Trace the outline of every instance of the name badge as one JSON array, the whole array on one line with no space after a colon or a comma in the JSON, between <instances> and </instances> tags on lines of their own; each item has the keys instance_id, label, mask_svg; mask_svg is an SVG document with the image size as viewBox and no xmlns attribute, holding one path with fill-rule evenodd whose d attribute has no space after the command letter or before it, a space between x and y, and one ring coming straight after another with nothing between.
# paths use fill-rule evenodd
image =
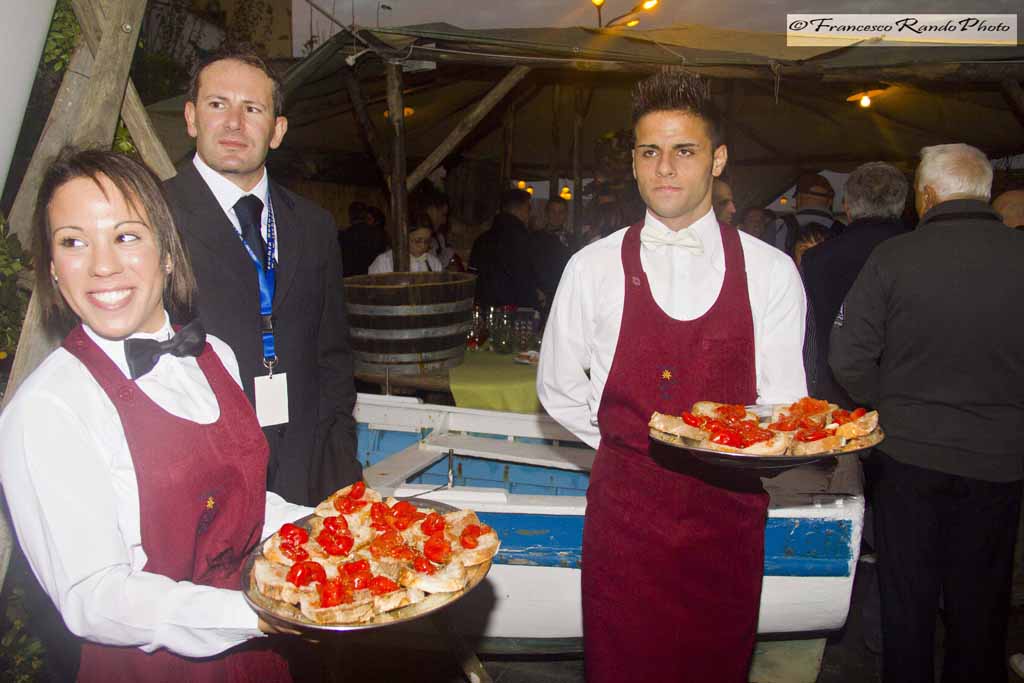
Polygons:
<instances>
[{"instance_id":1,"label":"name badge","mask_svg":"<svg viewBox=\"0 0 1024 683\"><path fill-rule=\"evenodd\" d=\"M258 420L261 427L283 424L289 422L288 404L287 377L285 373L276 373L271 376L255 376L255 407Z\"/></svg>"}]
</instances>

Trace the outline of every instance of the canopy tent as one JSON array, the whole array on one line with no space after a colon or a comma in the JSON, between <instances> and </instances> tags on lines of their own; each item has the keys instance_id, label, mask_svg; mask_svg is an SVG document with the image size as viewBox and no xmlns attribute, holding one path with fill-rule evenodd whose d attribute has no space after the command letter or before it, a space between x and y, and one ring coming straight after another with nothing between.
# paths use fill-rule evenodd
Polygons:
<instances>
[{"instance_id":1,"label":"canopy tent","mask_svg":"<svg viewBox=\"0 0 1024 683\"><path fill-rule=\"evenodd\" d=\"M413 162L426 158L514 65L532 69L453 150L458 159L509 160L511 178L572 177L574 128L578 107L583 106L579 163L585 178L592 175L598 162L594 155L599 137L630 126L630 89L637 79L665 65L679 65L707 75L725 116L730 159L727 171L741 202L764 202L789 185L801 170L847 170L865 161L884 160L911 166L921 146L956 141L975 145L994 158L1019 153L1024 147L1024 101L1018 82L1024 79L1024 47L881 47L867 45L787 48L784 36L689 25L651 31L595 30L582 28L465 30L444 23L339 33L292 67L284 79L290 128L277 160L299 160L310 174L341 162L351 167L351 157L366 151L341 72L355 62L363 99L378 140L389 138L384 66L372 53L404 64L403 103L413 111L405 120L407 157ZM182 99L151 105L150 112L172 157L180 158L191 149L181 118ZM846 100L851 94L876 89L870 109Z\"/></svg>"}]
</instances>

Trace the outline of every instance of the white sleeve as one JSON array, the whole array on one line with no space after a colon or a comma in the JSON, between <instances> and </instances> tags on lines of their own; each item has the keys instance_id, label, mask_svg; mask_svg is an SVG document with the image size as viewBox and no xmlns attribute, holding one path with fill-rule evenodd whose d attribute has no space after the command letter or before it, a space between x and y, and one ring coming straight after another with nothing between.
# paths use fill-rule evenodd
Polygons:
<instances>
[{"instance_id":1,"label":"white sleeve","mask_svg":"<svg viewBox=\"0 0 1024 683\"><path fill-rule=\"evenodd\" d=\"M0 418L0 476L17 536L34 573L73 633L98 643L138 647L148 652L162 647L187 657L213 656L260 634L257 615L247 606L240 591L201 586L132 568L129 549L120 532L111 472L98 440L69 404L52 393L37 390L15 399Z\"/></svg>"},{"instance_id":2,"label":"white sleeve","mask_svg":"<svg viewBox=\"0 0 1024 683\"><path fill-rule=\"evenodd\" d=\"M394 271L392 263L391 251L386 251L376 257L369 267L368 270L368 274L389 273Z\"/></svg>"},{"instance_id":3,"label":"white sleeve","mask_svg":"<svg viewBox=\"0 0 1024 683\"><path fill-rule=\"evenodd\" d=\"M537 391L540 401L548 413L568 430L592 447L597 448L600 440L600 433L588 402L592 389L588 373L591 363L590 351L594 325L591 296L583 282L583 274L579 259L574 256L565 269L552 304L541 347L537 378Z\"/></svg>"},{"instance_id":4,"label":"white sleeve","mask_svg":"<svg viewBox=\"0 0 1024 683\"><path fill-rule=\"evenodd\" d=\"M789 258L778 258L773 261L765 310L761 313L759 326L755 329L758 403L791 403L808 394L807 390L803 357L803 341L806 319L806 298L799 272Z\"/></svg>"},{"instance_id":5,"label":"white sleeve","mask_svg":"<svg viewBox=\"0 0 1024 683\"><path fill-rule=\"evenodd\" d=\"M295 521L303 517L313 514L314 508L288 502L279 495L268 490L266 494L265 517L263 532L260 539L265 538L279 530L283 524Z\"/></svg>"}]
</instances>

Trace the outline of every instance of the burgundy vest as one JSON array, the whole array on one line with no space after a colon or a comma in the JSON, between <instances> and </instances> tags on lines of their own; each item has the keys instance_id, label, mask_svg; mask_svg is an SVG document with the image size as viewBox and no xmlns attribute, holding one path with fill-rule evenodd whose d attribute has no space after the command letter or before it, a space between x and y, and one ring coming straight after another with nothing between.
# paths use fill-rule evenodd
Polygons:
<instances>
[{"instance_id":1,"label":"burgundy vest","mask_svg":"<svg viewBox=\"0 0 1024 683\"><path fill-rule=\"evenodd\" d=\"M86 366L117 409L132 459L139 490L141 541L148 560L143 570L180 581L234 590L241 589L241 566L248 552L259 542L265 513L266 473L269 449L251 406L208 343L197 360L219 404L219 418L211 424L198 424L165 412L128 378L79 326L63 341L63 346ZM215 658L193 659L182 657L163 649L147 654L136 648L83 644L79 681L155 681L236 682L291 681L286 662L273 652L262 649L261 638Z\"/></svg>"},{"instance_id":2,"label":"burgundy vest","mask_svg":"<svg viewBox=\"0 0 1024 683\"><path fill-rule=\"evenodd\" d=\"M586 671L588 683L652 680L721 683L745 683L755 640L763 566L763 543L768 498L756 478L740 477L696 464L682 451L651 444L647 425L653 410L678 415L699 400L746 404L756 402L754 330L739 232L720 225L726 271L718 298L706 313L690 322L672 319L656 303L640 261L640 223L627 229L622 246L625 292L620 334L598 413L601 442L590 479L584 530L582 583Z\"/></svg>"}]
</instances>

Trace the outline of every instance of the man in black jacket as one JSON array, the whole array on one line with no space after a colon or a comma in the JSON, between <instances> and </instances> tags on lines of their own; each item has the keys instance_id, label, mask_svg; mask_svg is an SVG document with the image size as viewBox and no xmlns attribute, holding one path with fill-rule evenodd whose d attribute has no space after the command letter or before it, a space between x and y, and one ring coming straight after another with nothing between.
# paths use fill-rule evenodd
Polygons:
<instances>
[{"instance_id":1,"label":"man in black jacket","mask_svg":"<svg viewBox=\"0 0 1024 683\"><path fill-rule=\"evenodd\" d=\"M537 294L539 283L536 271L535 258L528 229L530 215L531 195L524 190L510 189L502 195L501 210L493 219L491 228L479 236L473 246L470 259L470 268L477 273L477 301L481 307L513 305L521 307L536 307L538 300Z\"/></svg>"},{"instance_id":2,"label":"man in black jacket","mask_svg":"<svg viewBox=\"0 0 1024 683\"><path fill-rule=\"evenodd\" d=\"M341 263L334 221L327 212L269 179L264 163L269 148L277 148L287 131L287 119L283 116L279 82L263 61L249 50L230 48L204 62L195 73L185 107L186 125L197 144L197 154L178 168L178 175L165 183L170 205L190 256L198 284L197 311L207 331L229 343L237 358L243 390L254 405L270 447L267 488L293 502L315 504L335 490L362 477L355 446L353 362L341 280ZM260 299L269 299L268 311Z\"/></svg>"},{"instance_id":3,"label":"man in black jacket","mask_svg":"<svg viewBox=\"0 0 1024 683\"><path fill-rule=\"evenodd\" d=\"M1024 280L1013 276L1024 259L1024 233L1006 228L987 203L992 182L992 166L978 149L958 144L923 148L915 184L917 209L922 219L914 232L889 239L876 247L848 294L832 329L830 363L836 377L856 402L877 406L885 432L876 482L878 569L882 602L884 682L932 681L936 617L941 593L945 626L943 680L982 682L1006 680L1005 647L1015 537L1019 519L1024 461Z\"/></svg>"},{"instance_id":4,"label":"man in black jacket","mask_svg":"<svg viewBox=\"0 0 1024 683\"><path fill-rule=\"evenodd\" d=\"M909 185L903 174L893 166L882 162L871 162L858 167L848 178L843 203L845 211L852 221L843 232L806 252L800 265L808 300L811 319L806 336L806 367L809 391L812 396L828 400L848 409L852 408L852 400L834 380L828 365L829 335L832 324L850 288L873 249L881 242L905 231L900 219L904 208Z\"/></svg>"}]
</instances>

